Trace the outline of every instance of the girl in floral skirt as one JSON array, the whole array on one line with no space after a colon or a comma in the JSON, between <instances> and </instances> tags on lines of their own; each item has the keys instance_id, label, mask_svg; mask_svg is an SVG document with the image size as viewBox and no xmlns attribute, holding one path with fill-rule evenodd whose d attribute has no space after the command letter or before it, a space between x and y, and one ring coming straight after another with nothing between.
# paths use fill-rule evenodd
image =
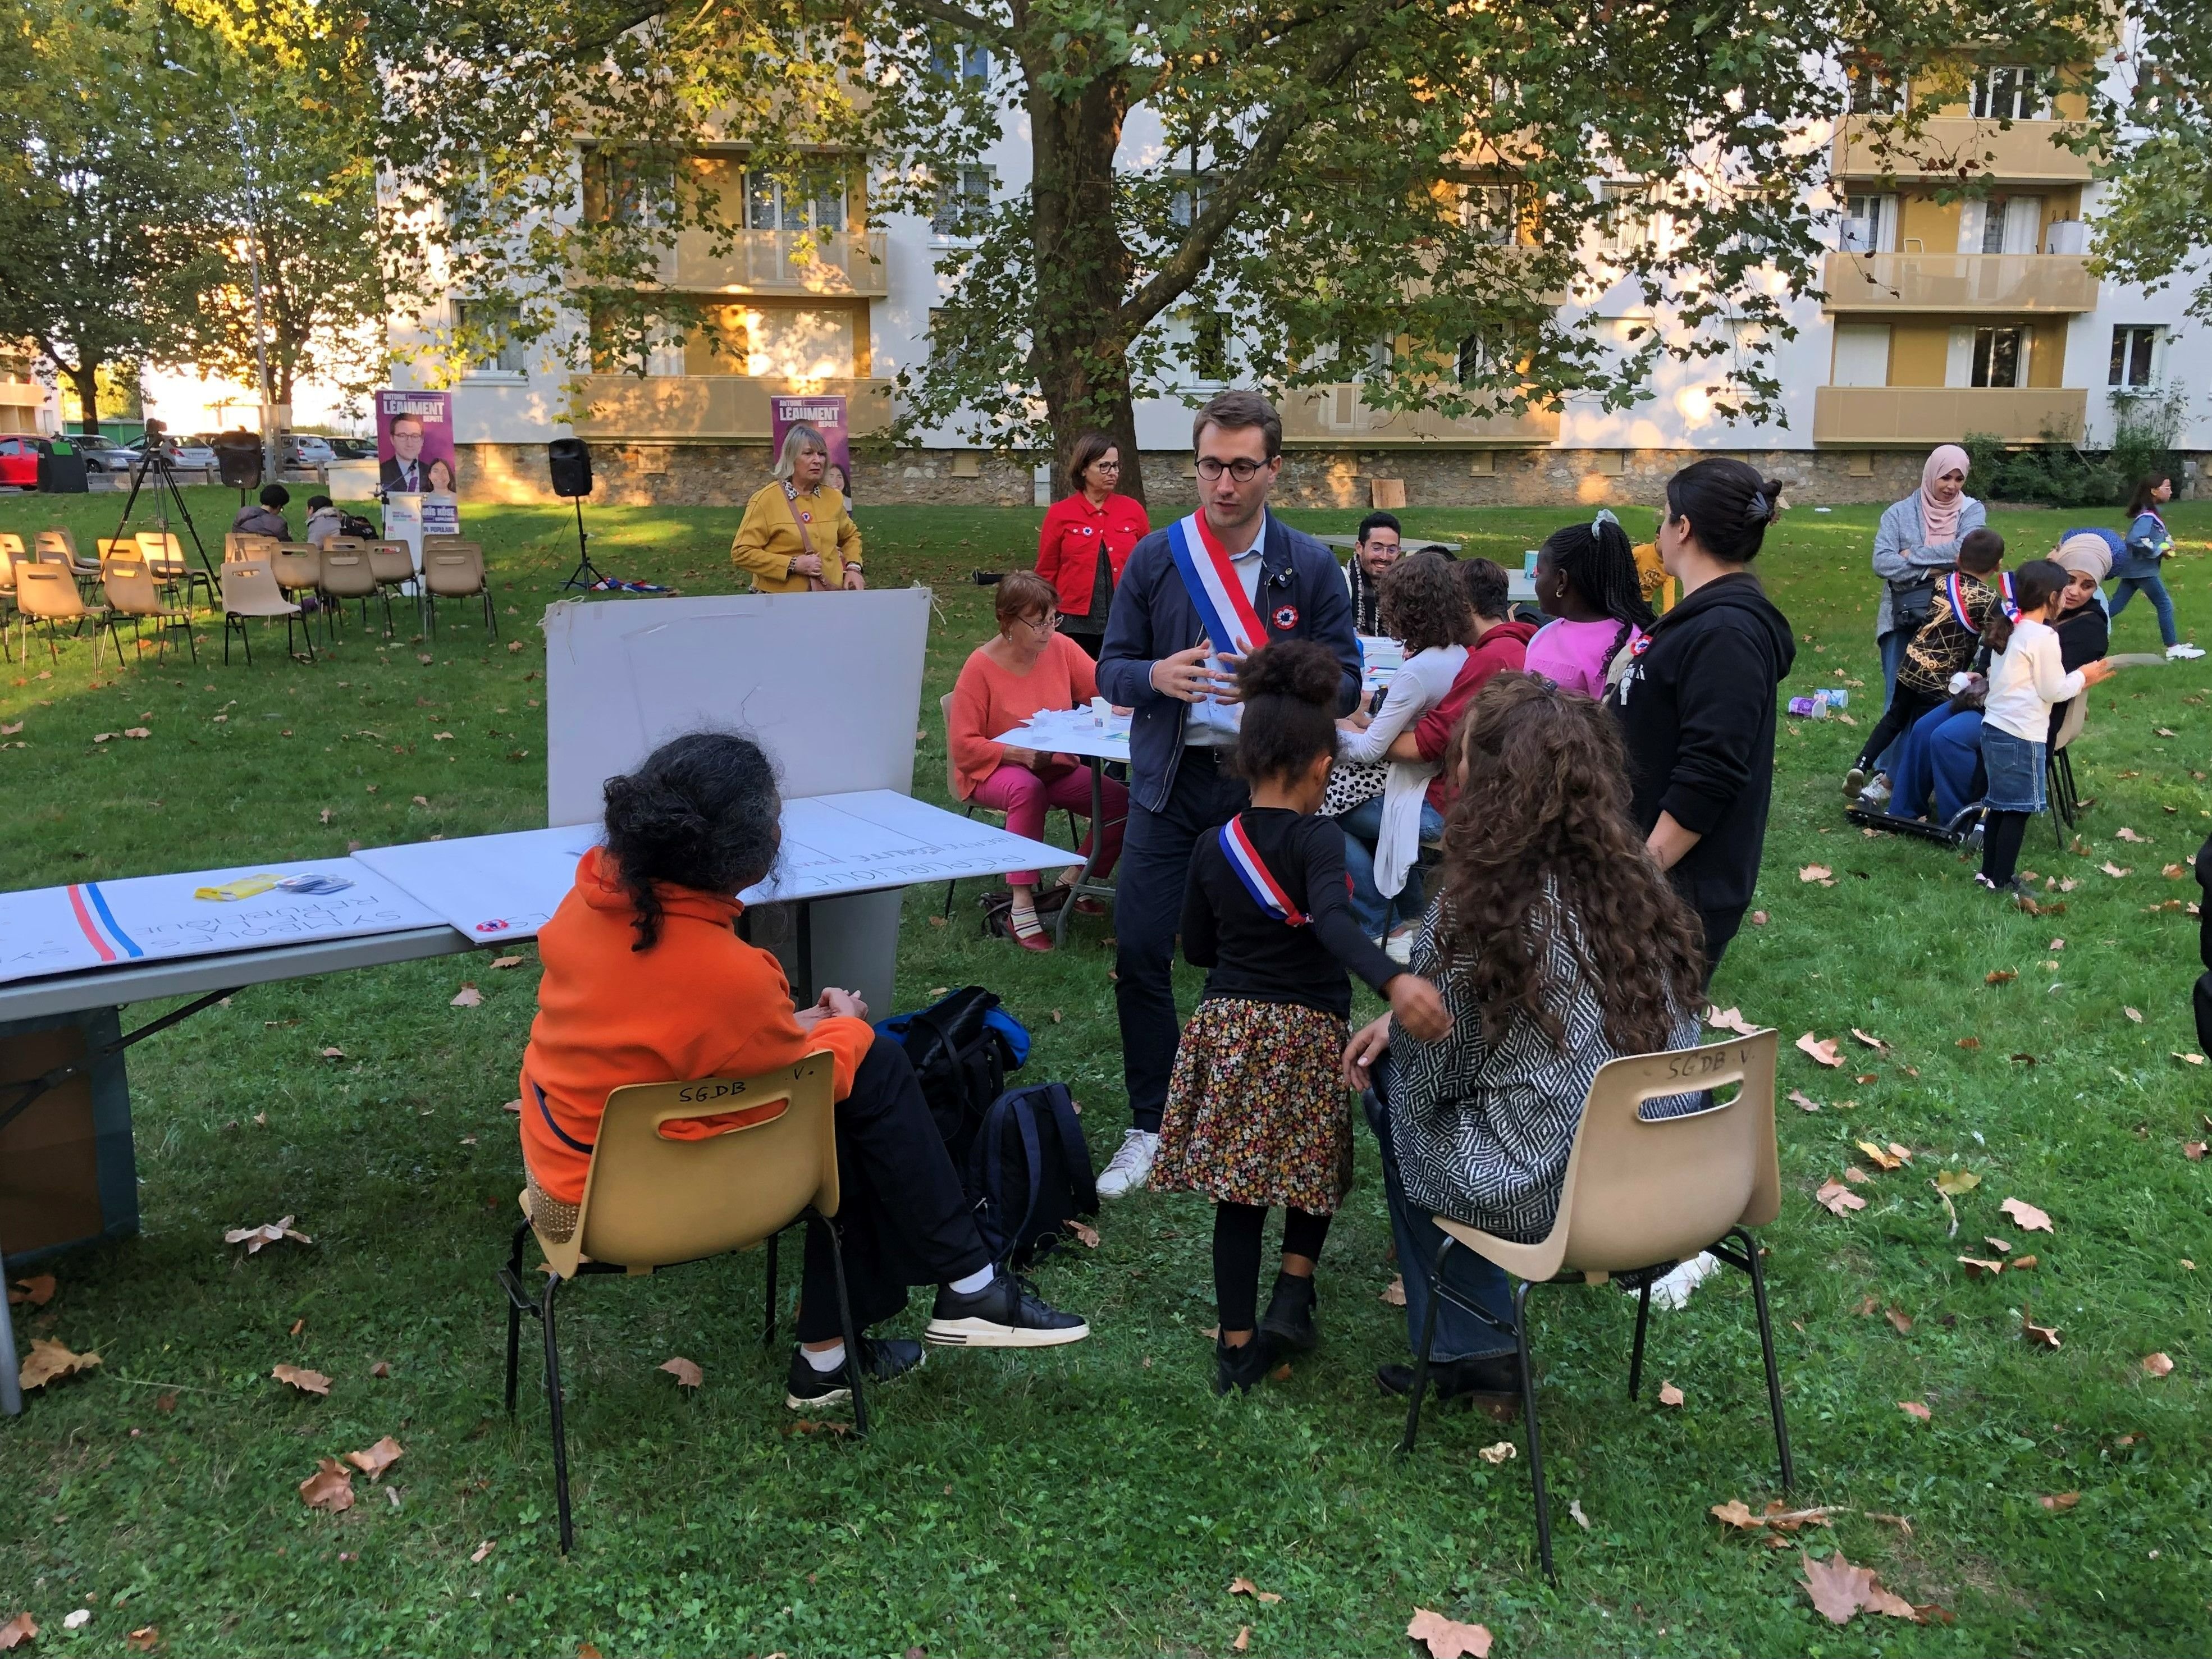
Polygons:
<instances>
[{"instance_id":1,"label":"girl in floral skirt","mask_svg":"<svg viewBox=\"0 0 2212 1659\"><path fill-rule=\"evenodd\" d=\"M1349 969L1387 997L1402 1028L1428 1041L1443 1036L1450 1025L1435 988L1395 964L1362 932L1350 908L1340 831L1318 812L1336 749L1335 706L1342 669L1328 649L1308 641L1270 644L1244 659L1237 675L1243 708L1234 765L1252 787L1251 805L1194 848L1180 931L1187 959L1210 970L1199 1006L1182 1033L1169 1092L1152 1185L1205 1194L1216 1201L1213 1255L1218 1313L1216 1393L1251 1389L1274 1364L1282 1349L1310 1350L1316 1342L1313 1273L1331 1218L1349 1185L1352 1152L1349 1099L1340 1075L1350 1008ZM1285 1208L1280 1269L1266 1316L1255 1322L1262 1226L1268 1207Z\"/></svg>"}]
</instances>

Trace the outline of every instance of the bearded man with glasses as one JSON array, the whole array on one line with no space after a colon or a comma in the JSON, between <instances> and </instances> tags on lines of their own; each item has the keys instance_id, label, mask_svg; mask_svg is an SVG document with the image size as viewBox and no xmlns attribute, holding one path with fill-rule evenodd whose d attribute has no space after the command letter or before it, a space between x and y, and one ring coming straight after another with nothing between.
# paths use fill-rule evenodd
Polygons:
<instances>
[{"instance_id":1,"label":"bearded man with glasses","mask_svg":"<svg viewBox=\"0 0 2212 1659\"><path fill-rule=\"evenodd\" d=\"M1255 391L1221 392L1198 412L1194 432L1200 510L1139 542L1115 592L1097 668L1099 690L1115 705L1133 708L1129 813L1115 903L1116 1000L1133 1125L1097 1184L1101 1197L1115 1197L1146 1184L1180 1035L1170 976L1193 847L1249 804L1249 787L1228 768L1239 723L1234 673L1242 653L1275 640L1307 639L1327 645L1344 668L1338 713L1349 714L1359 698L1360 657L1346 585L1335 557L1322 544L1271 516L1266 502L1281 469L1281 423L1275 409Z\"/></svg>"}]
</instances>

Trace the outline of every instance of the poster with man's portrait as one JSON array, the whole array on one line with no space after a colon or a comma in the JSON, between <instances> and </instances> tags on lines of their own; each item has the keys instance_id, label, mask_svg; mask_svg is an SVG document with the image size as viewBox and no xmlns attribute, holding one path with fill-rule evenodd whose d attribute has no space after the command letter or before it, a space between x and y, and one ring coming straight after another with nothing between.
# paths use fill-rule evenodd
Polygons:
<instances>
[{"instance_id":1,"label":"poster with man's portrait","mask_svg":"<svg viewBox=\"0 0 2212 1659\"><path fill-rule=\"evenodd\" d=\"M452 419L452 398L450 392L386 390L375 393L380 495L452 495L457 492L458 476Z\"/></svg>"}]
</instances>

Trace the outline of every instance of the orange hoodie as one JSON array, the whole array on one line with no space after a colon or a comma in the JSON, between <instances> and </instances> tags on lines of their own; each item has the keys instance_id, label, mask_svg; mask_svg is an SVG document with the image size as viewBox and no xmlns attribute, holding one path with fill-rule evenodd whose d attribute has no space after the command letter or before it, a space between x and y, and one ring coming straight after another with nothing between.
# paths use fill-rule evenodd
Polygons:
<instances>
[{"instance_id":1,"label":"orange hoodie","mask_svg":"<svg viewBox=\"0 0 2212 1659\"><path fill-rule=\"evenodd\" d=\"M664 909L659 938L652 949L635 952L635 908L605 849L594 847L579 860L575 885L537 937L543 966L539 1004L520 1073L522 1151L533 1179L549 1197L570 1205L581 1200L590 1156L609 1092L627 1085L756 1075L826 1048L834 1055L835 1097L843 1100L875 1033L865 1020L832 1016L805 1030L798 1024L787 981L775 955L739 939L733 925L743 907L737 900L663 884L656 889ZM716 1132L702 1120L699 1135Z\"/></svg>"}]
</instances>

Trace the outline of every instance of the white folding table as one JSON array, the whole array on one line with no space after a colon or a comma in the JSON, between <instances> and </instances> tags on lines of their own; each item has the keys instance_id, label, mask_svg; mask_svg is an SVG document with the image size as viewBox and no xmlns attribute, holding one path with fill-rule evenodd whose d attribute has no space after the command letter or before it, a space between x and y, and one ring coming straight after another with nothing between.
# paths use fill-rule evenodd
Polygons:
<instances>
[{"instance_id":1,"label":"white folding table","mask_svg":"<svg viewBox=\"0 0 2212 1659\"><path fill-rule=\"evenodd\" d=\"M1023 726L995 738L994 741L1046 753L1068 754L1085 760L1091 775L1091 853L1081 856L1082 868L1055 920L1054 945L1062 945L1076 900L1085 896L1112 903L1117 891L1112 884L1092 879L1104 838L1103 769L1108 762L1129 763L1132 715L1095 707L1067 710L1041 710ZM1075 862L1063 855L1058 863Z\"/></svg>"}]
</instances>

